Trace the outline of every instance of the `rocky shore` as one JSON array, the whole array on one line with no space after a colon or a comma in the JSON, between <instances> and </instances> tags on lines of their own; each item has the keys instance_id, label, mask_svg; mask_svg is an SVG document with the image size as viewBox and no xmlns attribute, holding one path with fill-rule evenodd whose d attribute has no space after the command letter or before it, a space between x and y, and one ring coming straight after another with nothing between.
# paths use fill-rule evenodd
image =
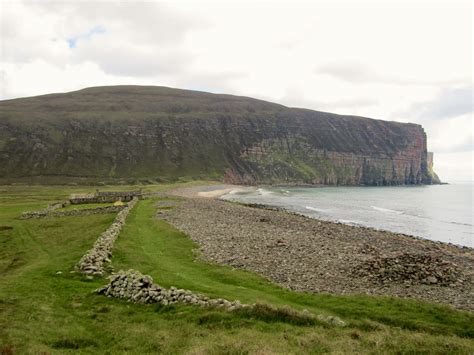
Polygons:
<instances>
[{"instance_id":1,"label":"rocky shore","mask_svg":"<svg viewBox=\"0 0 474 355\"><path fill-rule=\"evenodd\" d=\"M365 294L395 296L420 299L432 302L448 304L461 309L474 311L474 250L416 238L396 233L317 220L281 211L240 205L209 198L197 198L187 191L185 199L174 202L174 208L169 208L169 201L163 201L168 208L158 210L157 217L167 221L182 231L199 244L202 257L206 260L256 272L285 287L295 290L336 294Z\"/></svg>"}]
</instances>

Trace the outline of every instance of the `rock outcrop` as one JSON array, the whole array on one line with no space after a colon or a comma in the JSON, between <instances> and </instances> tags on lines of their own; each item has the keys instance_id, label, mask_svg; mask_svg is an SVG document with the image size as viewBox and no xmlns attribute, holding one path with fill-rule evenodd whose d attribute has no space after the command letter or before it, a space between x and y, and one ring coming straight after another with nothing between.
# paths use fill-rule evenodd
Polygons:
<instances>
[{"instance_id":1,"label":"rock outcrop","mask_svg":"<svg viewBox=\"0 0 474 355\"><path fill-rule=\"evenodd\" d=\"M157 87L119 86L90 88L70 93L0 101L0 182L35 181L55 183L83 182L121 182L174 180L181 177L219 179L238 184L276 183L295 184L385 185L400 184L429 184L437 181L436 174L429 168L425 132L420 125L333 114L284 106L250 98Z\"/></svg>"}]
</instances>

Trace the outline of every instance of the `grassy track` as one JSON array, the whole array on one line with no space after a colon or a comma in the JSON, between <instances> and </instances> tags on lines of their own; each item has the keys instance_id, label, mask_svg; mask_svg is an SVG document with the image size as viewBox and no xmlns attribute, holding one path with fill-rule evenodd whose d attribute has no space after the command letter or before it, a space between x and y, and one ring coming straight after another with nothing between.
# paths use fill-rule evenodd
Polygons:
<instances>
[{"instance_id":1,"label":"grassy track","mask_svg":"<svg viewBox=\"0 0 474 355\"><path fill-rule=\"evenodd\" d=\"M284 290L251 273L197 261L193 252L194 244L184 235L163 222L154 219L154 200L141 201L132 212L114 250L113 264L116 269L133 268L149 274L161 285L186 288L213 296L240 300L247 303L263 302L278 306L287 305L299 309L307 308L310 312L338 315L350 324L345 329L326 326L298 326L271 319L264 320L221 311L185 306L136 305L93 294L93 290L107 282L99 278L91 280L70 272L76 262L114 218L113 214L78 217L49 218L25 221L17 219L22 211L44 208L48 203L65 197L73 188L36 188L24 189L18 188L0 188L0 226L8 226L14 229L0 229L0 349L24 353L63 353L80 351L86 353L196 353L322 353L326 352L393 353L472 353L474 349L473 314L421 302L378 297L313 295Z\"/></svg>"}]
</instances>

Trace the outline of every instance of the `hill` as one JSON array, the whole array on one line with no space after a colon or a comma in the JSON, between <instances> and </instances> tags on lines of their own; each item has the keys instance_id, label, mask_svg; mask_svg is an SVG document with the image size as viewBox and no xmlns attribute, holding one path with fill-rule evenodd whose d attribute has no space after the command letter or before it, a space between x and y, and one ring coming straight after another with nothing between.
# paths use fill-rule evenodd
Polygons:
<instances>
[{"instance_id":1,"label":"hill","mask_svg":"<svg viewBox=\"0 0 474 355\"><path fill-rule=\"evenodd\" d=\"M438 181L428 163L425 132L420 125L370 119L288 107L251 98L158 87L132 86L91 87L74 92L0 101L0 182L25 181L65 182L74 181L96 182L172 181L182 178L202 178L221 179L227 182L248 184L265 183L366 185L427 184Z\"/></svg>"}]
</instances>

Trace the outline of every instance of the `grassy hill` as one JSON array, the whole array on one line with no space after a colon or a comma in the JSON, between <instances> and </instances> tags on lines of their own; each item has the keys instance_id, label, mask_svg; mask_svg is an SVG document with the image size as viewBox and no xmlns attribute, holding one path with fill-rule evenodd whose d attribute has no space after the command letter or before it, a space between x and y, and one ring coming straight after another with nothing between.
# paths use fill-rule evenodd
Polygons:
<instances>
[{"instance_id":1,"label":"grassy hill","mask_svg":"<svg viewBox=\"0 0 474 355\"><path fill-rule=\"evenodd\" d=\"M306 309L312 313L338 316L348 323L347 327L339 328L324 324L296 324L288 320L257 313L249 315L189 306L138 305L94 294L94 290L108 282L103 278L90 278L71 272L79 259L114 219L114 214L22 220L17 219L23 211L40 209L73 193L87 191L92 188L11 186L0 188L0 349L5 353L67 353L72 352L114 354L119 353L166 353L221 354L274 353L294 354L307 353L390 353L469 354L474 351L474 314L424 302L384 297L315 295L283 289L252 273L196 261L195 244L183 234L164 222L154 218L156 211L154 199L140 201L130 215L115 245L112 263L116 270L134 268L151 275L155 281L165 287L174 286L204 293L209 296L240 300L247 303L260 302L278 307L286 305L298 310ZM146 190L159 190L167 187L149 185Z\"/></svg>"},{"instance_id":2,"label":"grassy hill","mask_svg":"<svg viewBox=\"0 0 474 355\"><path fill-rule=\"evenodd\" d=\"M161 87L127 86L90 88L68 93L0 101L0 183L19 182L68 183L158 181L175 181L179 179L215 179L238 183L342 184L365 184L374 185L432 183L433 175L427 167L426 136L421 126L293 108L246 97L223 95Z\"/></svg>"}]
</instances>

